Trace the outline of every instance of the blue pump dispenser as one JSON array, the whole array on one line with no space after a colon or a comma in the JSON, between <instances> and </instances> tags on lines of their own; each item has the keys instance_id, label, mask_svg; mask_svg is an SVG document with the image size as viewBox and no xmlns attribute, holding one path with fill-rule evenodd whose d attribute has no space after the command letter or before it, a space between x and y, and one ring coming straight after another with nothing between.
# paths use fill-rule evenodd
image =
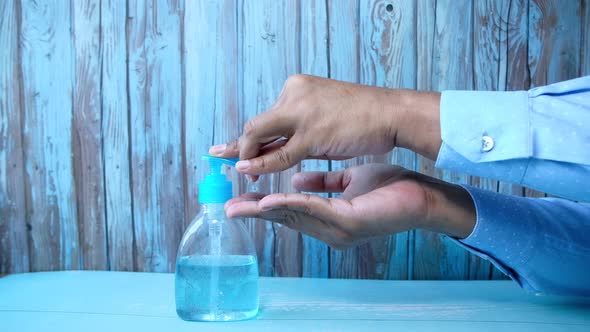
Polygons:
<instances>
[{"instance_id":1,"label":"blue pump dispenser","mask_svg":"<svg viewBox=\"0 0 590 332\"><path fill-rule=\"evenodd\" d=\"M210 203L224 203L232 198L232 182L227 180L226 176L222 170L223 165L235 166L238 160L237 158L221 158L208 155L202 156L202 160L208 160L210 167L210 172L199 184L199 202L203 204Z\"/></svg>"}]
</instances>

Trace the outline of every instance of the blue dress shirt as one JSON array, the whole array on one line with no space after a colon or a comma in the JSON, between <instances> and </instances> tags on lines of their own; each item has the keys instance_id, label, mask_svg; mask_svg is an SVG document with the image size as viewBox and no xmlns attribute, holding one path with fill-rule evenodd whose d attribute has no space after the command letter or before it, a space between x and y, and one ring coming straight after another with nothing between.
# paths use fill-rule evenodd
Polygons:
<instances>
[{"instance_id":1,"label":"blue dress shirt","mask_svg":"<svg viewBox=\"0 0 590 332\"><path fill-rule=\"evenodd\" d=\"M528 198L495 193L464 185L474 200L477 214L476 226L469 237L455 241L473 253L489 261L523 287L531 292L590 296L590 204L573 202L565 199L590 202L590 76L524 91L508 92L474 91L446 91L442 93L440 108L442 143L436 165L438 167L518 184L565 198Z\"/></svg>"}]
</instances>

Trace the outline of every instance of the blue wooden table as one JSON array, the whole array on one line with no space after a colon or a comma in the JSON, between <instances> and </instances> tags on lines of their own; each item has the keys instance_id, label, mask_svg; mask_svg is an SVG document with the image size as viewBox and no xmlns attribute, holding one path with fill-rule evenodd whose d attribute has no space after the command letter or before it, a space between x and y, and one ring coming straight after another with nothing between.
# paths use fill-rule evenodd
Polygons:
<instances>
[{"instance_id":1,"label":"blue wooden table","mask_svg":"<svg viewBox=\"0 0 590 332\"><path fill-rule=\"evenodd\" d=\"M510 281L381 281L326 279L261 278L261 311L256 320L225 323L199 323L183 321L176 316L174 301L174 275L168 274L113 272L49 272L12 275L0 279L0 332L24 331L143 331L257 331L476 331L590 331L590 299L531 295L524 292Z\"/></svg>"}]
</instances>

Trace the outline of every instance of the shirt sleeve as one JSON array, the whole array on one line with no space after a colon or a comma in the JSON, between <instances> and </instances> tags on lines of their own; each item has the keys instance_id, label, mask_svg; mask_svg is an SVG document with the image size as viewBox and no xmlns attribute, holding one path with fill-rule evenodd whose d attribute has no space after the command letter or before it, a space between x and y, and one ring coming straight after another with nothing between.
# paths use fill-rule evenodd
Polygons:
<instances>
[{"instance_id":1,"label":"shirt sleeve","mask_svg":"<svg viewBox=\"0 0 590 332\"><path fill-rule=\"evenodd\" d=\"M566 198L586 201L590 201L590 187L584 179L590 179L590 76L532 89L528 91L503 92L497 91L446 91L442 93L440 108L442 142L436 165L438 167L519 184Z\"/></svg>"},{"instance_id":2,"label":"shirt sleeve","mask_svg":"<svg viewBox=\"0 0 590 332\"><path fill-rule=\"evenodd\" d=\"M468 186L464 186L473 199L477 213L477 220L475 228L467 238L461 240L453 239L457 243L476 255L487 260L518 283L522 287L530 292L565 295L590 296L590 283L588 279L590 273L590 205L556 198L530 198L506 195L483 190Z\"/></svg>"}]
</instances>

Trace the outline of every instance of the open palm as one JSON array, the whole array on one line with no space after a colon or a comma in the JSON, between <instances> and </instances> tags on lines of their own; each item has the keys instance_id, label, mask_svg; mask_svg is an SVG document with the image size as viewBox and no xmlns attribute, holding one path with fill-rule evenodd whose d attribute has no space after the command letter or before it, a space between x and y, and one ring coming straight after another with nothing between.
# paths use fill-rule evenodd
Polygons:
<instances>
[{"instance_id":1,"label":"open palm","mask_svg":"<svg viewBox=\"0 0 590 332\"><path fill-rule=\"evenodd\" d=\"M256 193L248 193L226 202L226 212L229 217L256 217L279 223L324 241L334 248L344 248L359 244L372 237L395 233L417 228L424 227L428 216L429 186L438 185L439 181L399 167L381 164L369 164L335 172L305 172L294 175L292 182L296 189L309 192L342 192L339 198L326 198L315 195L297 193L264 195Z\"/></svg>"}]
</instances>

